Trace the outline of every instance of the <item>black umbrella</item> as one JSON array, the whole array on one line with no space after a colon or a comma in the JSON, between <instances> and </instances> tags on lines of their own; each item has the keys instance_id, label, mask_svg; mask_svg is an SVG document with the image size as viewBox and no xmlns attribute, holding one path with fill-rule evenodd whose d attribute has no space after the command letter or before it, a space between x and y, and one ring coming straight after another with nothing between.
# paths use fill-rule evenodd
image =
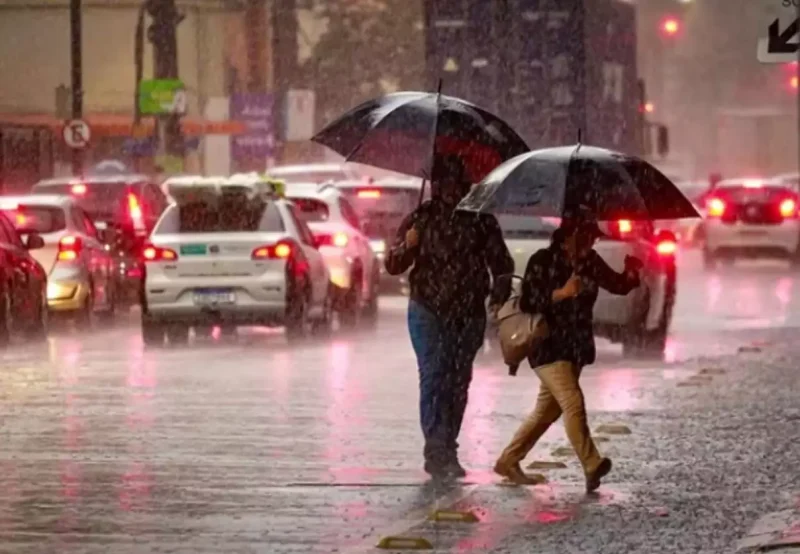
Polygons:
<instances>
[{"instance_id":1,"label":"black umbrella","mask_svg":"<svg viewBox=\"0 0 800 554\"><path fill-rule=\"evenodd\" d=\"M469 211L507 214L562 217L582 206L591 211L600 220L626 219L637 220L672 219L700 217L692 204L668 178L650 164L636 157L605 149L580 145L552 148L529 152L511 159L495 169L459 204L459 209Z\"/></svg>"},{"instance_id":2,"label":"black umbrella","mask_svg":"<svg viewBox=\"0 0 800 554\"><path fill-rule=\"evenodd\" d=\"M529 150L522 138L507 124L495 115L464 100L439 93L413 92L397 92L368 101L351 110L316 134L312 140L328 147L345 157L346 161L366 164L430 180L433 155L459 155L472 182L478 182L502 162Z\"/></svg>"}]
</instances>

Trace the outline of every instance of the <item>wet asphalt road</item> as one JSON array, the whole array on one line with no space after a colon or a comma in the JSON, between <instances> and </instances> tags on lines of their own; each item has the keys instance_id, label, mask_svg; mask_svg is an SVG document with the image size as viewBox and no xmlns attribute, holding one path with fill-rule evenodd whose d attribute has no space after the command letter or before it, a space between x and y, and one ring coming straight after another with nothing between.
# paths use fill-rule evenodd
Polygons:
<instances>
[{"instance_id":1,"label":"wet asphalt road","mask_svg":"<svg viewBox=\"0 0 800 554\"><path fill-rule=\"evenodd\" d=\"M386 299L377 329L289 348L279 330L244 330L235 343L200 342L187 349L143 351L134 316L87 336L60 328L43 349L20 344L3 353L0 365L0 553L242 552L285 553L368 552L381 536L392 534L424 536L441 552L731 552L757 516L798 503L797 459L800 440L800 381L793 327L800 327L800 275L782 264L745 264L711 273L703 272L696 252L683 255L677 308L667 358L676 364L625 361L616 346L599 341L600 361L583 378L592 425L621 421L633 432L599 444L617 465L597 497L585 499L577 463L572 456L552 458L553 449L567 444L560 424L546 435L531 459L563 459L568 468L547 471L548 485L525 488L501 486L490 472L494 459L535 397L536 379L529 371L512 380L489 351L480 356L462 437L462 460L472 471L461 487L432 486L421 471L415 364L405 331L403 298ZM481 523L420 523L433 506L475 510ZM690 376L709 366L727 372L683 385ZM738 347L762 340L762 353L737 353ZM693 359L727 355L719 361Z\"/></svg>"}]
</instances>

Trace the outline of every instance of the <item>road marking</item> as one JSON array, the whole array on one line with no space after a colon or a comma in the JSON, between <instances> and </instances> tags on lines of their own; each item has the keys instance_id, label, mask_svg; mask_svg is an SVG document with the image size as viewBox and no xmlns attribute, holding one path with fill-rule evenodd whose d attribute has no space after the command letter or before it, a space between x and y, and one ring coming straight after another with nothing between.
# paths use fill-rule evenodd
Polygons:
<instances>
[{"instance_id":1,"label":"road marking","mask_svg":"<svg viewBox=\"0 0 800 554\"><path fill-rule=\"evenodd\" d=\"M459 487L442 496L437 498L430 504L422 508L412 511L403 518L391 525L375 531L375 533L363 542L351 548L342 550L343 554L361 554L374 552L378 549L377 544L381 537L405 537L411 529L427 522L432 512L448 510L455 505L474 494L483 485L471 485L464 487Z\"/></svg>"}]
</instances>

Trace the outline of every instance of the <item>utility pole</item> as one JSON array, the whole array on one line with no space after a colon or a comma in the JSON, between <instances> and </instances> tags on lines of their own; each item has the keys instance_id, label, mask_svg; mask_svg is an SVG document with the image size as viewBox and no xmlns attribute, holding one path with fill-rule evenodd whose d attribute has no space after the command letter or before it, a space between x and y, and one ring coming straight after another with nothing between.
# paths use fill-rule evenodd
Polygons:
<instances>
[{"instance_id":1,"label":"utility pole","mask_svg":"<svg viewBox=\"0 0 800 554\"><path fill-rule=\"evenodd\" d=\"M148 36L154 47L154 79L178 79L178 65L176 28L184 16L178 13L174 0L147 0L146 8L153 21L148 31ZM180 114L169 114L158 118L157 122L160 145L168 157L184 159L185 144L181 127Z\"/></svg>"},{"instance_id":2,"label":"utility pole","mask_svg":"<svg viewBox=\"0 0 800 554\"><path fill-rule=\"evenodd\" d=\"M82 119L83 115L82 61L82 25L81 0L70 0L70 36L72 104L72 120ZM83 176L83 150L78 148L72 148L72 171L74 176Z\"/></svg>"}]
</instances>

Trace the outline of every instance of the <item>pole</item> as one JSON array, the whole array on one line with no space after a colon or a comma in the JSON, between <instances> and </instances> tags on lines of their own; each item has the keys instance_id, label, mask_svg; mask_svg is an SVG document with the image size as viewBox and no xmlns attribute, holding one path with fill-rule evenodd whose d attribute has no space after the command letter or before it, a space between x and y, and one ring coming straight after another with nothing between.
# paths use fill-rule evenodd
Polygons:
<instances>
[{"instance_id":1,"label":"pole","mask_svg":"<svg viewBox=\"0 0 800 554\"><path fill-rule=\"evenodd\" d=\"M144 2L139 10L135 34L134 56L135 76L134 96L133 100L134 122L134 138L139 138L139 128L141 121L141 112L139 102L139 92L140 84L143 78L144 33L144 22L146 5ZM134 168L137 172L141 171L140 156L138 150L134 150L133 155Z\"/></svg>"},{"instance_id":2,"label":"pole","mask_svg":"<svg viewBox=\"0 0 800 554\"><path fill-rule=\"evenodd\" d=\"M71 74L72 102L72 119L79 119L83 117L82 59L82 31L81 0L70 0ZM72 171L74 176L83 176L83 151L75 147L72 151Z\"/></svg>"},{"instance_id":3,"label":"pole","mask_svg":"<svg viewBox=\"0 0 800 554\"><path fill-rule=\"evenodd\" d=\"M153 23L151 39L154 45L154 71L156 79L178 79L177 39L176 28L181 19L178 13L174 0L151 0ZM180 114L171 114L158 117L160 148L169 158L178 158L183 162L185 145L181 127Z\"/></svg>"}]
</instances>

